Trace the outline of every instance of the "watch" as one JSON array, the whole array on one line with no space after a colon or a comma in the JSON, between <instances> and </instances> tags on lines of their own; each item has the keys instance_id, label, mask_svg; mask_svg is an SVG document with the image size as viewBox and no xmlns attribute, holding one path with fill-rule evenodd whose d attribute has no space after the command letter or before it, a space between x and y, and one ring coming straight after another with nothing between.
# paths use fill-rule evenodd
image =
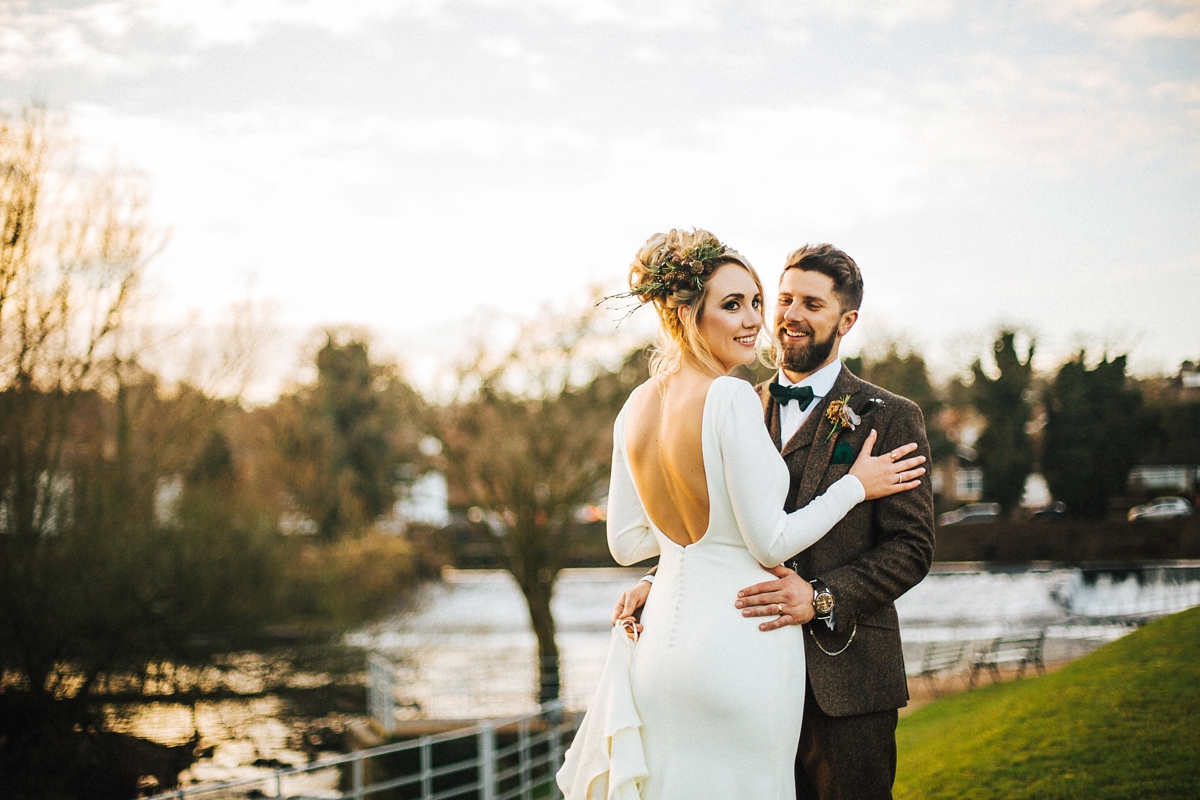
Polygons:
<instances>
[{"instance_id":1,"label":"watch","mask_svg":"<svg viewBox=\"0 0 1200 800\"><path fill-rule=\"evenodd\" d=\"M813 605L816 618L824 621L829 629L833 631L834 625L833 617L835 602L834 597L826 584L818 578L810 581L814 590Z\"/></svg>"}]
</instances>

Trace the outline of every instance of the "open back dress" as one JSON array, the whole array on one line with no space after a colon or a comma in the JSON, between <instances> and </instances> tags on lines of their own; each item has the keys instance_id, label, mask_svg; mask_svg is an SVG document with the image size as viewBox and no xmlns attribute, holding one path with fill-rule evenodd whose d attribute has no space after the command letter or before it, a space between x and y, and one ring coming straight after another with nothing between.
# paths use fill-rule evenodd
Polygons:
<instances>
[{"instance_id":1,"label":"open back dress","mask_svg":"<svg viewBox=\"0 0 1200 800\"><path fill-rule=\"evenodd\" d=\"M614 424L614 450L608 512L608 543L616 562L627 565L660 555L658 571L641 619L645 628L636 646L631 671L633 697L642 725L642 743L648 775L641 792L642 800L790 800L795 797L793 766L799 740L805 693L805 658L802 628L797 625L763 633L758 627L763 618L745 618L734 605L739 590L773 577L762 568L778 565L818 540L865 496L861 482L848 474L810 504L788 515L782 511L789 485L789 472L764 426L761 400L749 384L733 377L719 377L709 386L703 410L702 447L710 514L706 534L693 544L682 546L666 536L649 520L630 469L626 445L627 402Z\"/></svg>"}]
</instances>

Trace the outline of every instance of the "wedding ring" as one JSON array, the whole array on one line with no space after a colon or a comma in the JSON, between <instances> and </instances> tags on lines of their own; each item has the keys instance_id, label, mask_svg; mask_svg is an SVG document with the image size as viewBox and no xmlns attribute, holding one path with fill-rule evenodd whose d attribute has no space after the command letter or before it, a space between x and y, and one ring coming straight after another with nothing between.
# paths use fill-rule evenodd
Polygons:
<instances>
[{"instance_id":1,"label":"wedding ring","mask_svg":"<svg viewBox=\"0 0 1200 800\"><path fill-rule=\"evenodd\" d=\"M777 616L782 616L783 612L783 607L781 603L777 603L778 610L777 612Z\"/></svg>"}]
</instances>

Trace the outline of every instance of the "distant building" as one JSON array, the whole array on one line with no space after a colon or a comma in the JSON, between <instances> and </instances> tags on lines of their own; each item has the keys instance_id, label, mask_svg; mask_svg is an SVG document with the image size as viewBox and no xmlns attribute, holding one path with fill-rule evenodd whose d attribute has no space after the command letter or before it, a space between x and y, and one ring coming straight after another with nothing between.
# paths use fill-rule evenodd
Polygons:
<instances>
[{"instance_id":1,"label":"distant building","mask_svg":"<svg viewBox=\"0 0 1200 800\"><path fill-rule=\"evenodd\" d=\"M1167 440L1141 456L1129 474L1128 487L1134 494L1195 496L1200 479L1200 440L1193 436L1171 436L1171 419L1167 419ZM1190 403L1200 400L1200 365L1192 361L1184 361L1176 377L1165 382L1164 388L1168 397L1175 395L1180 402Z\"/></svg>"},{"instance_id":2,"label":"distant building","mask_svg":"<svg viewBox=\"0 0 1200 800\"><path fill-rule=\"evenodd\" d=\"M450 523L449 500L449 488L445 477L441 472L430 471L416 479L407 489L396 505L394 517L404 524L422 524L440 528L444 527Z\"/></svg>"},{"instance_id":3,"label":"distant building","mask_svg":"<svg viewBox=\"0 0 1200 800\"><path fill-rule=\"evenodd\" d=\"M953 455L934 465L931 471L931 480L934 493L943 501L950 504L978 502L982 497L983 473L976 463L978 455L973 446L984 427L984 420L973 408L944 408L939 414L938 423L949 438L957 444Z\"/></svg>"},{"instance_id":4,"label":"distant building","mask_svg":"<svg viewBox=\"0 0 1200 800\"><path fill-rule=\"evenodd\" d=\"M953 455L934 466L931 475L934 494L947 505L970 503L977 503L983 498L983 470L978 464L978 453L973 447L985 426L985 420L974 409L958 408L942 412L938 421L952 441L957 442ZM1035 509L1047 507L1053 501L1046 480L1041 474L1034 473L1027 476L1023 497L1020 504L1024 508Z\"/></svg>"},{"instance_id":5,"label":"distant building","mask_svg":"<svg viewBox=\"0 0 1200 800\"><path fill-rule=\"evenodd\" d=\"M954 485L955 489L954 499L964 502L976 502L982 497L983 483L983 472L982 468L966 466L957 468L954 473L955 477Z\"/></svg>"},{"instance_id":6,"label":"distant building","mask_svg":"<svg viewBox=\"0 0 1200 800\"><path fill-rule=\"evenodd\" d=\"M1135 492L1158 494L1179 494L1190 495L1195 493L1197 484L1200 479L1200 468L1194 463L1178 463L1174 464L1144 464L1136 466L1129 473L1129 489Z\"/></svg>"},{"instance_id":7,"label":"distant building","mask_svg":"<svg viewBox=\"0 0 1200 800\"><path fill-rule=\"evenodd\" d=\"M1200 397L1200 366L1191 361L1184 361L1181 366L1179 375L1180 387L1183 392L1188 393L1194 393Z\"/></svg>"}]
</instances>

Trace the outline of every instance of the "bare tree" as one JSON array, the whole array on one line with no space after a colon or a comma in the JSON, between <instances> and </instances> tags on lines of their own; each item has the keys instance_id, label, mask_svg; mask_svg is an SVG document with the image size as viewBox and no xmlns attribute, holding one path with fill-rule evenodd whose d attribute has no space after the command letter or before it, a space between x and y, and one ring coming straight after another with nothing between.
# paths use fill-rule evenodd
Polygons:
<instances>
[{"instance_id":1,"label":"bare tree","mask_svg":"<svg viewBox=\"0 0 1200 800\"><path fill-rule=\"evenodd\" d=\"M568 556L573 513L605 493L610 470L613 420L631 389L645 377L645 360L633 357L615 371L603 368L599 311L524 326L512 348L491 360L485 352L458 373L458 397L441 409L439 424L446 473L454 495L471 507L471 520L487 531L499 561L513 576L525 597L538 644L540 703L559 695L559 662L551 604L555 581Z\"/></svg>"},{"instance_id":2,"label":"bare tree","mask_svg":"<svg viewBox=\"0 0 1200 800\"><path fill-rule=\"evenodd\" d=\"M69 509L64 506L70 487L59 477L70 454L64 452L77 408L97 389L118 359L119 337L128 318L134 294L156 241L145 219L143 197L134 180L116 170L97 176L73 166L64 123L43 109L27 108L20 115L0 118L0 585L4 586L0 608L0 663L13 664L13 647L26 640L14 630L38 618L46 598L30 593L29 571L45 561L43 542L57 531ZM54 669L54 652L16 654L34 692L54 691L47 681Z\"/></svg>"},{"instance_id":3,"label":"bare tree","mask_svg":"<svg viewBox=\"0 0 1200 800\"><path fill-rule=\"evenodd\" d=\"M163 334L136 325L134 299L147 262L157 248L158 236L148 225L136 179L119 172L97 174L72 166L64 121L33 108L16 117L0 117L0 675L0 782L5 797L79 796L95 790L98 775L123 782L118 796L134 796L140 772L129 767L123 735L107 729L110 702L172 687L185 697L240 688L214 686L206 675L235 673L242 668L231 653L259 648L271 662L299 664L298 641L316 641L387 608L428 570L406 541L376 537L323 548L279 536L276 514L253 476L271 471L253 439L257 421L234 401L182 380L165 392L157 375L145 368L147 347ZM251 354L257 331L235 318L229 346L209 373L216 387L237 385ZM183 764L156 774L166 787Z\"/></svg>"}]
</instances>

